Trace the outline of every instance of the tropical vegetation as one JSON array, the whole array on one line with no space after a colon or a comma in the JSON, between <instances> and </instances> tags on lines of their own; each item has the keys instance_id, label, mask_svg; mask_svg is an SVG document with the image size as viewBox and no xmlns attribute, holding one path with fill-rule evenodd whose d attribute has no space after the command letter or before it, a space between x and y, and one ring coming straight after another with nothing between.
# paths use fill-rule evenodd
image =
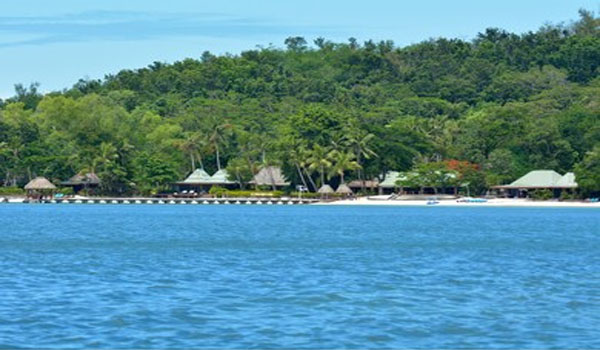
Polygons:
<instances>
[{"instance_id":1,"label":"tropical vegetation","mask_svg":"<svg viewBox=\"0 0 600 350\"><path fill-rule=\"evenodd\" d=\"M466 169L479 192L492 185L507 183L533 169L552 169L562 173L574 170L582 187L582 195L593 195L599 192L600 116L600 19L593 13L581 9L578 20L568 24L545 25L536 31L518 34L495 28L486 29L471 40L438 38L399 48L391 41L368 41L361 43L352 38L341 44L317 37L311 45L302 37L289 37L285 49L271 46L231 55L216 56L208 52L171 64L156 62L142 69L124 70L99 80L85 79L62 91L40 94L38 84L16 85L15 96L0 102L0 180L4 186L20 186L39 174L56 181L65 180L77 173L94 171L102 180L102 192L115 194L142 193L164 190L199 166L211 173L224 168L236 181L247 181L265 165L281 166L289 180L315 191L321 184L370 179L391 170L429 172L450 160L468 165Z\"/></svg>"}]
</instances>

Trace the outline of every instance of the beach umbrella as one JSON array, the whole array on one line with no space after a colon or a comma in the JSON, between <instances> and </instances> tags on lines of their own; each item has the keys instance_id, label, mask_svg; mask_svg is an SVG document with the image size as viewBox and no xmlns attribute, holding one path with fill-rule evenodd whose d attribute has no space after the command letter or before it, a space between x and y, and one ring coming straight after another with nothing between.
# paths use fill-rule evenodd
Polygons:
<instances>
[{"instance_id":1,"label":"beach umbrella","mask_svg":"<svg viewBox=\"0 0 600 350\"><path fill-rule=\"evenodd\" d=\"M353 192L346 184L343 184L339 185L336 191L336 193L341 194L350 195L348 194L353 194Z\"/></svg>"},{"instance_id":2,"label":"beach umbrella","mask_svg":"<svg viewBox=\"0 0 600 350\"><path fill-rule=\"evenodd\" d=\"M334 191L330 185L326 184L324 184L319 188L317 192L322 195L321 196L323 199L323 197L327 198L330 194L334 193Z\"/></svg>"},{"instance_id":3,"label":"beach umbrella","mask_svg":"<svg viewBox=\"0 0 600 350\"><path fill-rule=\"evenodd\" d=\"M319 188L317 192L321 194L329 194L334 193L334 191L330 185L326 184L325 184Z\"/></svg>"}]
</instances>

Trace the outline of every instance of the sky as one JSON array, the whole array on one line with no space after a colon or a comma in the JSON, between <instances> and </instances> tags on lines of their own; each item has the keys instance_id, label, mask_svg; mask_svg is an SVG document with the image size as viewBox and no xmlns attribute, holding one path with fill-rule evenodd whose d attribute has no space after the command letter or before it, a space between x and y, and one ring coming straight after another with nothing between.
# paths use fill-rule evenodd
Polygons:
<instances>
[{"instance_id":1,"label":"sky","mask_svg":"<svg viewBox=\"0 0 600 350\"><path fill-rule=\"evenodd\" d=\"M469 40L487 27L496 27L519 33L537 29L544 24L567 23L577 18L577 9L584 8L596 12L600 11L600 0L324 0L159 0L21 0L0 2L0 99L14 95L14 84L40 82L40 90L46 92L68 88L81 79L99 79L122 70L145 67L155 61L172 62L190 57L197 58L206 50L218 54L228 53L237 54L243 51L271 45L283 47L283 41L290 36L303 36L310 42L318 37L345 43L350 36L360 40L392 40L400 47L431 38L448 37Z\"/></svg>"}]
</instances>

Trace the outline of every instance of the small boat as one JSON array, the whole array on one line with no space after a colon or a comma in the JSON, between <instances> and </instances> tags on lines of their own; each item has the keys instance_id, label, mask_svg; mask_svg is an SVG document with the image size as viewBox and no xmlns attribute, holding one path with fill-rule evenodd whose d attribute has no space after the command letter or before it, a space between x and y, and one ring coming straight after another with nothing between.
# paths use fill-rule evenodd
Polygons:
<instances>
[{"instance_id":1,"label":"small boat","mask_svg":"<svg viewBox=\"0 0 600 350\"><path fill-rule=\"evenodd\" d=\"M426 204L429 205L436 205L440 203L437 198L438 197L429 197Z\"/></svg>"}]
</instances>

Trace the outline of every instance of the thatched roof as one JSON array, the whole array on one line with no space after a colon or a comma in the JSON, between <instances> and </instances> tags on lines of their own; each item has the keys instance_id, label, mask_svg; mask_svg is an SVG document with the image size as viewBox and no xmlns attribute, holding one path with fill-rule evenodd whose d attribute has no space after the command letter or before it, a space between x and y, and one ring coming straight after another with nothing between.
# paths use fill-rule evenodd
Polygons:
<instances>
[{"instance_id":1,"label":"thatched roof","mask_svg":"<svg viewBox=\"0 0 600 350\"><path fill-rule=\"evenodd\" d=\"M250 184L262 185L269 186L276 186L280 187L289 186L290 184L284 176L280 167L272 166L268 166L261 169L254 177Z\"/></svg>"},{"instance_id":2,"label":"thatched roof","mask_svg":"<svg viewBox=\"0 0 600 350\"><path fill-rule=\"evenodd\" d=\"M326 184L319 188L317 192L321 194L329 194L334 193L334 191L330 185Z\"/></svg>"},{"instance_id":3,"label":"thatched roof","mask_svg":"<svg viewBox=\"0 0 600 350\"><path fill-rule=\"evenodd\" d=\"M99 177L94 173L88 173L84 174L77 174L72 177L67 181L62 182L62 185L70 186L77 185L99 185L101 181Z\"/></svg>"},{"instance_id":4,"label":"thatched roof","mask_svg":"<svg viewBox=\"0 0 600 350\"><path fill-rule=\"evenodd\" d=\"M56 189L56 186L50 182L50 181L43 177L37 177L28 183L23 187L27 190L45 190Z\"/></svg>"},{"instance_id":5,"label":"thatched roof","mask_svg":"<svg viewBox=\"0 0 600 350\"><path fill-rule=\"evenodd\" d=\"M358 180L354 180L348 183L348 187L353 188L363 188L363 186L366 188L377 188L379 185L379 181L375 179L373 180L364 180L366 181Z\"/></svg>"},{"instance_id":6,"label":"thatched roof","mask_svg":"<svg viewBox=\"0 0 600 350\"><path fill-rule=\"evenodd\" d=\"M343 194L351 194L354 192L347 186L349 185L344 184L340 184L336 190L336 193Z\"/></svg>"}]
</instances>

